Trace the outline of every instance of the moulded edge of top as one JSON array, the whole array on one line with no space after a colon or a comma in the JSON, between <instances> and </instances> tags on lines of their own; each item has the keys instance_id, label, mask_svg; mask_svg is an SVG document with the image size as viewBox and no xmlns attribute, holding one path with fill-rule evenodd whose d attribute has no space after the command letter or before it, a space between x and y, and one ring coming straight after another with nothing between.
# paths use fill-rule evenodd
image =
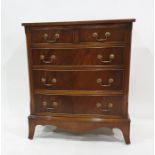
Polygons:
<instances>
[{"instance_id":1,"label":"moulded edge of top","mask_svg":"<svg viewBox=\"0 0 155 155\"><path fill-rule=\"evenodd\" d=\"M113 23L129 23L134 22L137 20L133 18L131 19L120 19L104 20L96 20L80 21L72 21L56 22L42 22L38 23L40 22L36 23L38 22L32 23L22 23L22 26L59 26L63 25L61 26L66 25L83 25L87 24L85 25L90 24L105 24L103 23L107 24L110 23L108 24Z\"/></svg>"}]
</instances>

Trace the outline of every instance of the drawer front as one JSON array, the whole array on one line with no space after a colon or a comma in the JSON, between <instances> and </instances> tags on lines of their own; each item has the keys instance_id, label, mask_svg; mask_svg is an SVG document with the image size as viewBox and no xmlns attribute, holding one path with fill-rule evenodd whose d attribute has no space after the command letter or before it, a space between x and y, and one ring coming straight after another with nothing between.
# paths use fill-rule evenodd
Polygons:
<instances>
[{"instance_id":1,"label":"drawer front","mask_svg":"<svg viewBox=\"0 0 155 155\"><path fill-rule=\"evenodd\" d=\"M71 29L55 29L44 28L44 29L37 30L39 29L37 29L31 30L31 42L34 43L69 43L73 42L73 30Z\"/></svg>"},{"instance_id":2,"label":"drawer front","mask_svg":"<svg viewBox=\"0 0 155 155\"><path fill-rule=\"evenodd\" d=\"M101 26L97 26L91 27L91 26L87 28L82 28L79 30L79 34L80 42L102 42L119 41L125 41L126 34L127 30L127 26L129 25L123 24L106 24L108 25Z\"/></svg>"},{"instance_id":3,"label":"drawer front","mask_svg":"<svg viewBox=\"0 0 155 155\"><path fill-rule=\"evenodd\" d=\"M123 98L120 96L109 97L93 96L63 96L43 95L35 95L35 100L36 104L35 105L36 113L44 113L48 114L55 113L61 113L80 114L92 114L111 115L118 115L118 116L122 114L122 106Z\"/></svg>"},{"instance_id":4,"label":"drawer front","mask_svg":"<svg viewBox=\"0 0 155 155\"><path fill-rule=\"evenodd\" d=\"M53 49L45 50L47 49L41 50L33 50L33 65L52 65L50 66L59 65L122 65L123 63L124 48L102 48L100 49L77 49L73 50L71 49L63 50Z\"/></svg>"},{"instance_id":5,"label":"drawer front","mask_svg":"<svg viewBox=\"0 0 155 155\"><path fill-rule=\"evenodd\" d=\"M36 89L42 89L61 90L121 90L123 86L123 71L119 70L111 70L107 71L34 71L34 84Z\"/></svg>"}]
</instances>

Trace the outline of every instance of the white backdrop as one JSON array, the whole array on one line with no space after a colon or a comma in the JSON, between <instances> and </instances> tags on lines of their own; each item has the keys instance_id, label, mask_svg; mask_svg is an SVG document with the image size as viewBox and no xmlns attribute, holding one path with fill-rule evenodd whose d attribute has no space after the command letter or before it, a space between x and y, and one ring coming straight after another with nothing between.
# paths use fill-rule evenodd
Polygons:
<instances>
[{"instance_id":1,"label":"white backdrop","mask_svg":"<svg viewBox=\"0 0 155 155\"><path fill-rule=\"evenodd\" d=\"M101 0L64 0L66 1L58 0L2 0L2 75L2 97L4 122L4 127L9 124L9 115L12 119L16 119L20 118L27 122L26 118L29 113L29 94L28 79L27 60L24 29L21 25L22 22L46 22L61 21L84 20L118 19L125 18L136 18L136 22L133 25L132 55L131 59L130 90L129 102L130 116L132 120L141 119L142 121L146 119L153 119L153 57L154 53L153 38L153 0L107 0L109 1Z\"/></svg>"}]
</instances>

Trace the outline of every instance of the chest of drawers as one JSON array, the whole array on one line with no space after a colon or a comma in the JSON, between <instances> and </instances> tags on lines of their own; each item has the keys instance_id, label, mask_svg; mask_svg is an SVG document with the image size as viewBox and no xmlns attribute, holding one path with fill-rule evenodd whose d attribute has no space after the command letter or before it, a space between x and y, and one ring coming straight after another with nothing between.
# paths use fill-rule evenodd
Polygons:
<instances>
[{"instance_id":1,"label":"chest of drawers","mask_svg":"<svg viewBox=\"0 0 155 155\"><path fill-rule=\"evenodd\" d=\"M128 114L128 99L129 81L130 59L131 38L132 24L135 20L133 19L123 19L121 20L85 21L73 22L29 23L24 23L22 24L25 28L27 46L29 70L30 88L30 114L28 118L29 124L29 138L32 139L36 125L53 125L71 132L79 133L103 127L118 128L122 131L126 143L130 144L130 120Z\"/></svg>"}]
</instances>

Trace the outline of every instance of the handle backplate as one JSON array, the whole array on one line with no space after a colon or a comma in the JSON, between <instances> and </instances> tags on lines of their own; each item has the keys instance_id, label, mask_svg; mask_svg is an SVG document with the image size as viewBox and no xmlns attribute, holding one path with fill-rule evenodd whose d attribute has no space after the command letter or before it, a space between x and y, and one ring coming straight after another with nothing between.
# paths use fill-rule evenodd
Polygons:
<instances>
[{"instance_id":1,"label":"handle backplate","mask_svg":"<svg viewBox=\"0 0 155 155\"><path fill-rule=\"evenodd\" d=\"M114 54L110 54L109 56L109 60L103 60L103 56L100 54L97 55L97 59L98 59L103 63L108 63L112 62L112 61L115 57L115 55Z\"/></svg>"},{"instance_id":2,"label":"handle backplate","mask_svg":"<svg viewBox=\"0 0 155 155\"><path fill-rule=\"evenodd\" d=\"M45 110L53 110L58 106L58 102L54 101L51 103L49 103L45 101L42 102L43 106L47 109ZM50 104L50 108L49 106Z\"/></svg>"},{"instance_id":3,"label":"handle backplate","mask_svg":"<svg viewBox=\"0 0 155 155\"><path fill-rule=\"evenodd\" d=\"M108 103L107 108L103 108L103 107L102 103L98 102L97 104L96 102L96 107L99 108L100 111L106 112L110 111L113 107L113 103Z\"/></svg>"},{"instance_id":4,"label":"handle backplate","mask_svg":"<svg viewBox=\"0 0 155 155\"><path fill-rule=\"evenodd\" d=\"M53 63L56 58L56 56L55 55L51 55L51 56L49 61L45 60L45 55L40 55L40 59L43 63L48 64L49 64Z\"/></svg>"},{"instance_id":5,"label":"handle backplate","mask_svg":"<svg viewBox=\"0 0 155 155\"><path fill-rule=\"evenodd\" d=\"M52 40L48 40L48 34L46 32L43 37L45 41L49 43L53 43L57 42L58 39L59 41L60 35L59 33L55 33Z\"/></svg>"},{"instance_id":6,"label":"handle backplate","mask_svg":"<svg viewBox=\"0 0 155 155\"><path fill-rule=\"evenodd\" d=\"M56 81L57 82L56 78L52 78L51 81L51 83L47 83L47 79L45 78L41 78L41 82L42 82L44 86L51 86L55 85Z\"/></svg>"},{"instance_id":7,"label":"handle backplate","mask_svg":"<svg viewBox=\"0 0 155 155\"><path fill-rule=\"evenodd\" d=\"M103 84L102 80L103 79L99 78L95 81L99 84L100 84L100 86L106 87L110 87L114 81L114 79L113 78L109 78L108 80L108 84Z\"/></svg>"},{"instance_id":8,"label":"handle backplate","mask_svg":"<svg viewBox=\"0 0 155 155\"><path fill-rule=\"evenodd\" d=\"M103 42L101 41L106 41L108 38L109 36L110 38L111 34L110 32L105 32L104 36L105 34L105 38L99 38L99 34L96 32L95 31L92 35L92 37L93 37L97 40L95 41Z\"/></svg>"}]
</instances>

